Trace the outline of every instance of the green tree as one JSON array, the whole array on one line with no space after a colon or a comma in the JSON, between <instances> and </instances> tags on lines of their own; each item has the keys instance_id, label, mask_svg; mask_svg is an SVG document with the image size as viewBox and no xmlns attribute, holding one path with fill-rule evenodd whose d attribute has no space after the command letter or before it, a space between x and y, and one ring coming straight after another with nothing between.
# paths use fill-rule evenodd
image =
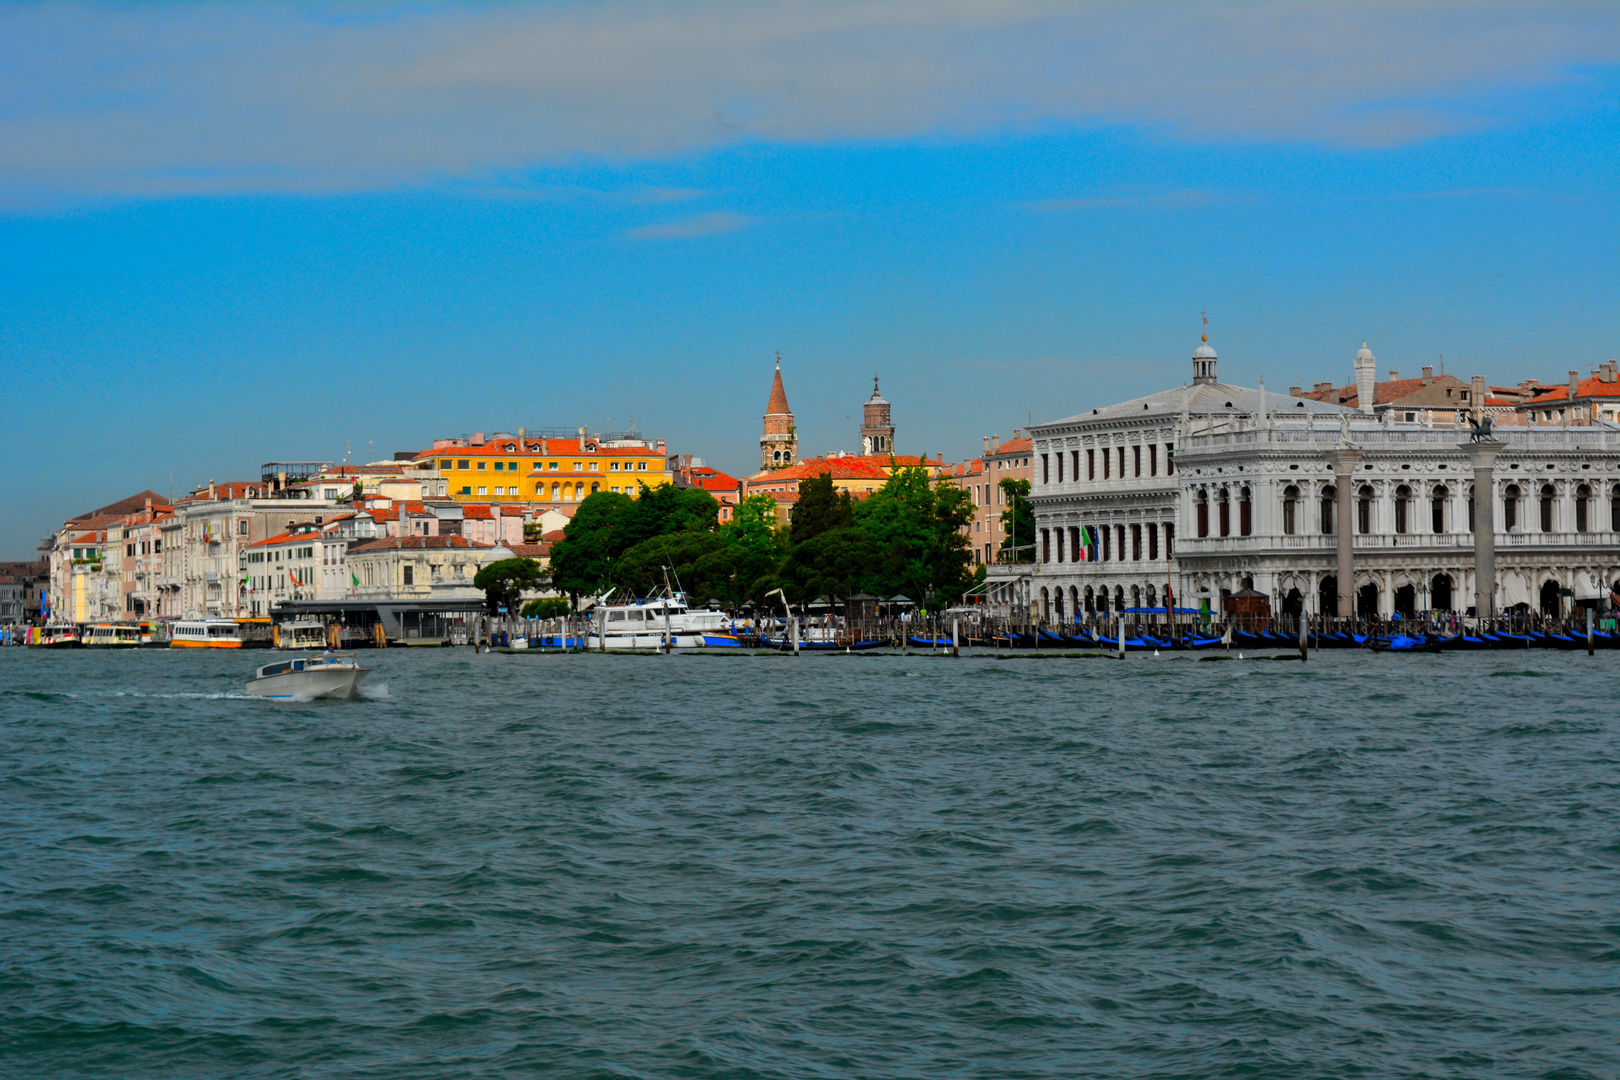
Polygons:
<instances>
[{"instance_id":1,"label":"green tree","mask_svg":"<svg viewBox=\"0 0 1620 1080\"><path fill-rule=\"evenodd\" d=\"M879 561L878 548L867 530L851 525L822 532L802 544L795 544L792 552L770 584L771 588L780 587L793 603L805 603L819 596L837 598L882 588L876 574Z\"/></svg>"},{"instance_id":2,"label":"green tree","mask_svg":"<svg viewBox=\"0 0 1620 1080\"><path fill-rule=\"evenodd\" d=\"M558 597L545 597L529 600L523 605L521 613L524 618L548 619L561 617L569 613L571 606L568 600Z\"/></svg>"},{"instance_id":3,"label":"green tree","mask_svg":"<svg viewBox=\"0 0 1620 1080\"><path fill-rule=\"evenodd\" d=\"M637 496L625 510L616 533L617 542L623 545L612 555L617 556L632 547L656 536L694 530L712 531L718 527L719 502L702 488L679 488L669 484L651 488L643 484Z\"/></svg>"},{"instance_id":4,"label":"green tree","mask_svg":"<svg viewBox=\"0 0 1620 1080\"><path fill-rule=\"evenodd\" d=\"M868 590L887 595L904 591L919 600L932 592L936 602L948 602L960 596L969 584L969 543L962 530L972 519L972 506L966 492L952 484L934 484L926 469L914 467L896 470L882 488L856 506L855 523L867 533L875 545L878 561L871 571L877 588Z\"/></svg>"},{"instance_id":5,"label":"green tree","mask_svg":"<svg viewBox=\"0 0 1620 1080\"><path fill-rule=\"evenodd\" d=\"M1029 499L1030 481L1022 479L1002 479L1000 485L1007 509L1003 511L1000 518L1005 536L999 549L1008 561L1033 561L1035 538L1035 517Z\"/></svg>"},{"instance_id":6,"label":"green tree","mask_svg":"<svg viewBox=\"0 0 1620 1080\"><path fill-rule=\"evenodd\" d=\"M614 565L613 582L633 595L649 595L664 586L665 568L669 568L671 587L686 587L692 600L698 603L707 602L707 595L701 595L692 587L697 576L693 567L700 559L720 549L723 543L715 533L698 529L686 530L655 536L636 545L622 554Z\"/></svg>"},{"instance_id":7,"label":"green tree","mask_svg":"<svg viewBox=\"0 0 1620 1080\"><path fill-rule=\"evenodd\" d=\"M797 502L793 510L791 529L791 540L794 545L803 544L821 533L851 525L854 516L852 499L848 492L836 490L829 472L817 477L800 481Z\"/></svg>"},{"instance_id":8,"label":"green tree","mask_svg":"<svg viewBox=\"0 0 1620 1080\"><path fill-rule=\"evenodd\" d=\"M555 585L577 602L579 595L595 592L610 579L614 562L619 554L634 543L624 541L623 515L635 500L620 493L596 492L582 501L564 531L564 537L553 545L551 556L552 579Z\"/></svg>"},{"instance_id":9,"label":"green tree","mask_svg":"<svg viewBox=\"0 0 1620 1080\"><path fill-rule=\"evenodd\" d=\"M488 609L491 615L498 614L502 607L511 612L517 612L522 590L538 588L546 579L546 572L535 560L524 558L510 558L495 561L481 568L473 578L473 585L485 592Z\"/></svg>"}]
</instances>

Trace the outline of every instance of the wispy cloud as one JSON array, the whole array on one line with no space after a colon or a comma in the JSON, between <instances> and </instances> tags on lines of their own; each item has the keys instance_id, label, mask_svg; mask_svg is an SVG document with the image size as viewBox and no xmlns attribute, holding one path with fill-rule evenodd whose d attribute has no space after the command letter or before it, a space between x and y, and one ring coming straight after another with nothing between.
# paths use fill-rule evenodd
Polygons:
<instances>
[{"instance_id":1,"label":"wispy cloud","mask_svg":"<svg viewBox=\"0 0 1620 1080\"><path fill-rule=\"evenodd\" d=\"M1030 0L828 2L357 7L293 5L12 5L0 10L0 199L371 190L472 182L559 164L624 162L699 154L736 143L967 139L1012 132L1118 124L1189 141L1302 141L1344 146L1381 146L1529 120L1556 110L1612 108L1620 8L1610 3L1052 3Z\"/></svg>"},{"instance_id":2,"label":"wispy cloud","mask_svg":"<svg viewBox=\"0 0 1620 1080\"><path fill-rule=\"evenodd\" d=\"M1036 200L1022 205L1023 209L1038 212L1055 212L1096 209L1140 209L1163 210L1186 209L1218 202L1229 201L1231 197L1218 192L1197 190L1180 190L1168 192L1121 193Z\"/></svg>"},{"instance_id":3,"label":"wispy cloud","mask_svg":"<svg viewBox=\"0 0 1620 1080\"><path fill-rule=\"evenodd\" d=\"M745 215L729 212L716 211L694 215L668 222L642 226L629 231L626 235L629 239L644 240L672 240L701 238L734 231L751 223L753 219Z\"/></svg>"}]
</instances>

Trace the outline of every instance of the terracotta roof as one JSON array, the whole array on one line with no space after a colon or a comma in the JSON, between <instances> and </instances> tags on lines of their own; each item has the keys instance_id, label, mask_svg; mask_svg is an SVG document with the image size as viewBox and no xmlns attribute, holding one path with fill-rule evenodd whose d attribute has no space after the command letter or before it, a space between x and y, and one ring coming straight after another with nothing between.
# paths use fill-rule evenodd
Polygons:
<instances>
[{"instance_id":1,"label":"terracotta roof","mask_svg":"<svg viewBox=\"0 0 1620 1080\"><path fill-rule=\"evenodd\" d=\"M121 516L144 509L145 501L149 499L155 505L168 505L168 499L151 490L146 490L108 505L76 516L67 520L71 522L95 517L114 516Z\"/></svg>"},{"instance_id":2,"label":"terracotta roof","mask_svg":"<svg viewBox=\"0 0 1620 1080\"><path fill-rule=\"evenodd\" d=\"M1032 452L1033 446L1032 440L1026 437L1021 437L1003 442L992 451L992 456L997 456L1014 453Z\"/></svg>"},{"instance_id":3,"label":"terracotta roof","mask_svg":"<svg viewBox=\"0 0 1620 1080\"><path fill-rule=\"evenodd\" d=\"M767 415L775 414L777 415L791 413L787 400L779 363L777 364L769 399L766 410Z\"/></svg>"},{"instance_id":4,"label":"terracotta roof","mask_svg":"<svg viewBox=\"0 0 1620 1080\"><path fill-rule=\"evenodd\" d=\"M692 482L697 486L709 491L735 491L739 481L735 478L713 469L706 468L691 470Z\"/></svg>"},{"instance_id":5,"label":"terracotta roof","mask_svg":"<svg viewBox=\"0 0 1620 1080\"><path fill-rule=\"evenodd\" d=\"M389 537L369 540L348 548L350 555L379 551L392 550L464 549L489 549L495 546L471 541L461 536L447 535Z\"/></svg>"},{"instance_id":6,"label":"terracotta roof","mask_svg":"<svg viewBox=\"0 0 1620 1080\"><path fill-rule=\"evenodd\" d=\"M505 517L524 517L524 510L520 507L507 505L500 507L500 516Z\"/></svg>"},{"instance_id":7,"label":"terracotta roof","mask_svg":"<svg viewBox=\"0 0 1620 1080\"><path fill-rule=\"evenodd\" d=\"M542 534L542 540L549 544L561 540L565 537L565 530L553 530Z\"/></svg>"},{"instance_id":8,"label":"terracotta roof","mask_svg":"<svg viewBox=\"0 0 1620 1080\"><path fill-rule=\"evenodd\" d=\"M307 523L311 525L311 531L295 532L285 532L281 534L248 544L247 547L271 546L294 541L316 538L320 535L312 523Z\"/></svg>"},{"instance_id":9,"label":"terracotta roof","mask_svg":"<svg viewBox=\"0 0 1620 1080\"><path fill-rule=\"evenodd\" d=\"M519 544L506 545L518 557L534 559L548 558L552 546L548 543L523 543Z\"/></svg>"},{"instance_id":10,"label":"terracotta roof","mask_svg":"<svg viewBox=\"0 0 1620 1080\"><path fill-rule=\"evenodd\" d=\"M546 439L546 450L541 453L538 440L526 439L525 443L534 447L533 449L505 449L510 444L505 440L474 447L442 447L419 452L413 460L452 458L533 456L556 457L581 454L595 456L634 456L663 458L664 454L655 448L635 447L599 447L595 450L583 450L579 439ZM512 439L510 445L523 445Z\"/></svg>"},{"instance_id":11,"label":"terracotta roof","mask_svg":"<svg viewBox=\"0 0 1620 1080\"><path fill-rule=\"evenodd\" d=\"M72 544L92 544L104 542L106 534L102 533L88 532L69 542Z\"/></svg>"},{"instance_id":12,"label":"terracotta roof","mask_svg":"<svg viewBox=\"0 0 1620 1080\"><path fill-rule=\"evenodd\" d=\"M1604 382L1596 375L1578 382L1576 399L1607 397L1620 397L1620 382ZM1567 400L1569 396L1568 386L1564 385L1532 398L1526 403L1532 405L1541 403Z\"/></svg>"},{"instance_id":13,"label":"terracotta roof","mask_svg":"<svg viewBox=\"0 0 1620 1080\"><path fill-rule=\"evenodd\" d=\"M471 520L493 520L494 516L489 505L464 505L462 509L463 518Z\"/></svg>"},{"instance_id":14,"label":"terracotta roof","mask_svg":"<svg viewBox=\"0 0 1620 1080\"><path fill-rule=\"evenodd\" d=\"M785 481L811 479L827 474L836 479L864 479L887 480L889 473L871 457L853 457L803 459L796 465L758 476L757 482Z\"/></svg>"}]
</instances>

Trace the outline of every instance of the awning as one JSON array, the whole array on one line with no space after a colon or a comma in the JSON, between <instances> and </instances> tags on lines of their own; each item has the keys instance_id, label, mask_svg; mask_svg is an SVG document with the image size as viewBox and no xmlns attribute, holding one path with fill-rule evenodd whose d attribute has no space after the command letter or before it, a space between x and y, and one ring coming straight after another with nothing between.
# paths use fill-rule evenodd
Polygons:
<instances>
[{"instance_id":1,"label":"awning","mask_svg":"<svg viewBox=\"0 0 1620 1080\"><path fill-rule=\"evenodd\" d=\"M1502 574L1497 607L1501 609L1511 608L1520 604L1530 604L1530 596L1522 574L1514 571L1509 571Z\"/></svg>"}]
</instances>

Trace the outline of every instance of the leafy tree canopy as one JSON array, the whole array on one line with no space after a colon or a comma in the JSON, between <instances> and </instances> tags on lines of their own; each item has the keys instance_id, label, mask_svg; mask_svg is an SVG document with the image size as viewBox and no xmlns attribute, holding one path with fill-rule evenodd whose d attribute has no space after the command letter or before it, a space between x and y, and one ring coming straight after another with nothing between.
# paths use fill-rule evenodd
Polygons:
<instances>
[{"instance_id":1,"label":"leafy tree canopy","mask_svg":"<svg viewBox=\"0 0 1620 1080\"><path fill-rule=\"evenodd\" d=\"M852 499L848 492L836 489L830 474L825 473L817 477L799 482L798 499L793 511L791 538L793 545L802 544L824 532L850 525L854 518Z\"/></svg>"},{"instance_id":2,"label":"leafy tree canopy","mask_svg":"<svg viewBox=\"0 0 1620 1080\"><path fill-rule=\"evenodd\" d=\"M561 617L567 615L571 608L569 601L560 597L544 597L530 600L523 605L521 613L524 618L548 619Z\"/></svg>"},{"instance_id":3,"label":"leafy tree canopy","mask_svg":"<svg viewBox=\"0 0 1620 1080\"><path fill-rule=\"evenodd\" d=\"M510 558L495 561L481 568L474 577L473 585L485 592L489 612L496 615L503 608L510 612L517 612L522 590L538 588L546 579L546 572L536 561L525 558Z\"/></svg>"},{"instance_id":4,"label":"leafy tree canopy","mask_svg":"<svg viewBox=\"0 0 1620 1080\"><path fill-rule=\"evenodd\" d=\"M620 552L631 545L621 541L623 513L635 500L620 493L596 492L582 501L564 531L564 538L553 545L551 556L552 578L557 587L573 596L593 592L610 577L613 561Z\"/></svg>"}]
</instances>

